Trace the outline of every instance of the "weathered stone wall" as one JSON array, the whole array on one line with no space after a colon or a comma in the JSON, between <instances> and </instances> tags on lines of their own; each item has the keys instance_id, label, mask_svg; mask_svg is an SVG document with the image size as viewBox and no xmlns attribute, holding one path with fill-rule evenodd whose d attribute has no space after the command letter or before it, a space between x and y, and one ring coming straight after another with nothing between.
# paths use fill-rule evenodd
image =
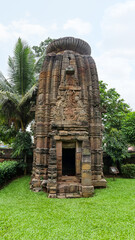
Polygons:
<instances>
[{"instance_id":1,"label":"weathered stone wall","mask_svg":"<svg viewBox=\"0 0 135 240\"><path fill-rule=\"evenodd\" d=\"M36 147L34 151L34 157L32 183L31 187L36 191L40 190L42 186L48 191L50 197L57 197L59 192L60 182L67 181L69 180L63 180L61 172L62 164L62 147L64 143L70 143L75 142L76 146L76 176L78 183L77 188L80 189L78 195L80 196L87 197L92 195L94 186L105 186L107 182L103 179L102 166L102 152L101 141L102 137L101 126L101 119L100 102L98 80L97 72L95 63L93 59L90 55L91 51L90 46L84 41L70 37L56 40L49 45L47 51L42 70L40 74L38 94L37 98L35 118L35 143ZM78 145L82 146L77 150ZM79 183L82 186L79 188ZM65 186L66 190L69 187Z\"/></svg>"}]
</instances>

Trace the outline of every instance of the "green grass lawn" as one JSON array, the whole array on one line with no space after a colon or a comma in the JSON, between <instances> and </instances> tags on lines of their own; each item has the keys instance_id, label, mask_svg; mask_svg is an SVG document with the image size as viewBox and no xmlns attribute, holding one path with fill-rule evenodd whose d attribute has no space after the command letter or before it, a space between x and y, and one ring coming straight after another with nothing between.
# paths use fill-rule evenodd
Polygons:
<instances>
[{"instance_id":1,"label":"green grass lawn","mask_svg":"<svg viewBox=\"0 0 135 240\"><path fill-rule=\"evenodd\" d=\"M48 199L45 193L35 193L29 190L29 185L30 177L26 176L14 181L0 191L0 240L6 239L13 240L40 240L51 239L66 240L75 239L79 240L83 239L100 240L131 240L135 239L135 179L123 179L119 178L114 181L112 179L108 179L108 187L105 189L99 189L95 190L95 194L93 198L69 199Z\"/></svg>"}]
</instances>

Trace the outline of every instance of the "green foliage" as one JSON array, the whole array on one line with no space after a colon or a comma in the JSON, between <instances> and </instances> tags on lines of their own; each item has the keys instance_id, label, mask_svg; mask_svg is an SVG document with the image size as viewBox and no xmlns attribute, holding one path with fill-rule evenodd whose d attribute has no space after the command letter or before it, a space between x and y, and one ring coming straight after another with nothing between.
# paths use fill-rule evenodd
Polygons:
<instances>
[{"instance_id":1,"label":"green foliage","mask_svg":"<svg viewBox=\"0 0 135 240\"><path fill-rule=\"evenodd\" d=\"M18 132L14 141L12 145L13 151L12 157L16 157L21 155L24 158L25 155L32 155L32 151L31 147L32 145L31 136L29 132Z\"/></svg>"},{"instance_id":2,"label":"green foliage","mask_svg":"<svg viewBox=\"0 0 135 240\"><path fill-rule=\"evenodd\" d=\"M36 60L35 72L38 74L40 73L43 63L44 59L46 55L46 51L48 44L52 42L54 40L48 37L47 39L41 42L39 46L34 46L32 47Z\"/></svg>"},{"instance_id":3,"label":"green foliage","mask_svg":"<svg viewBox=\"0 0 135 240\"><path fill-rule=\"evenodd\" d=\"M7 124L5 120L4 122L0 120L0 140L6 144L11 144L13 141L15 137L17 132L16 131L14 127L14 126L9 127L8 122Z\"/></svg>"},{"instance_id":4,"label":"green foliage","mask_svg":"<svg viewBox=\"0 0 135 240\"><path fill-rule=\"evenodd\" d=\"M102 119L104 126L106 132L108 132L113 128L117 128L115 129L120 130L122 125L122 121L123 119L126 115L128 113L131 111L129 105L125 103L123 99L120 98L120 94L118 94L114 88L107 89L107 87L108 85L102 81L99 81L100 92L101 104L102 108L106 111L102 113Z\"/></svg>"},{"instance_id":5,"label":"green foliage","mask_svg":"<svg viewBox=\"0 0 135 240\"><path fill-rule=\"evenodd\" d=\"M20 37L15 46L14 53L14 57L9 57L8 61L9 69L9 80L6 79L0 71L0 119L4 119L3 126L0 125L0 137L2 141L7 142L7 141L12 142L15 135L16 135L14 131L18 131L20 130L25 131L28 125L34 118L34 112L31 112L31 108L35 105L37 92L38 84L36 80L36 74L40 72L41 68L44 58L47 46L53 40L49 38L42 42L41 42L39 46L33 46L33 53L32 51L26 42L22 41ZM4 137L4 133L5 129L8 135Z\"/></svg>"},{"instance_id":6,"label":"green foliage","mask_svg":"<svg viewBox=\"0 0 135 240\"><path fill-rule=\"evenodd\" d=\"M9 69L9 77L8 81L0 71L0 140L6 143L12 143L18 131L21 129L21 131L25 131L30 122L34 119L34 112L31 112L31 108L35 105L37 92L38 84L36 80L36 73L40 72L41 67L45 54L46 49L48 44L53 40L49 38L42 42L41 42L39 46L33 46L33 53L32 51L26 42L22 41L20 37L15 46L14 53L14 57L9 57L8 61Z\"/></svg>"},{"instance_id":7,"label":"green foliage","mask_svg":"<svg viewBox=\"0 0 135 240\"><path fill-rule=\"evenodd\" d=\"M0 73L0 139L2 142L11 144L13 141L13 148L14 152L13 156L17 156L21 154L26 157L26 155L30 153L31 146L31 141L30 137L28 133L24 134L21 132L25 132L28 125L34 118L34 112L31 112L31 108L35 105L37 92L38 84L36 80L36 73L40 72L41 67L45 54L46 49L48 45L52 40L49 38L44 41L40 43L39 47L35 45L33 48L34 54L26 42L22 41L20 37L15 46L14 53L14 57L9 57L8 61L9 69L9 81L4 77L2 73Z\"/></svg>"},{"instance_id":8,"label":"green foliage","mask_svg":"<svg viewBox=\"0 0 135 240\"><path fill-rule=\"evenodd\" d=\"M121 99L119 94L118 94L114 88L108 89L107 88L107 84L106 84L102 81L100 81L99 84L100 88L101 106L103 110L102 117L102 121L104 126L103 139L103 148L113 161L114 162L118 161L122 161L124 158L129 157L128 150L128 143L125 135L122 130L122 126L123 120L130 111L130 109L129 105L125 103L123 99Z\"/></svg>"},{"instance_id":9,"label":"green foliage","mask_svg":"<svg viewBox=\"0 0 135 240\"><path fill-rule=\"evenodd\" d=\"M127 178L135 178L135 164L124 164L126 165L122 165L121 168L122 175Z\"/></svg>"},{"instance_id":10,"label":"green foliage","mask_svg":"<svg viewBox=\"0 0 135 240\"><path fill-rule=\"evenodd\" d=\"M5 161L1 163L0 164L0 187L8 181L14 177L19 174L23 174L22 173L24 169L24 163L21 161Z\"/></svg>"},{"instance_id":11,"label":"green foliage","mask_svg":"<svg viewBox=\"0 0 135 240\"><path fill-rule=\"evenodd\" d=\"M45 193L41 192L37 193L30 191L29 186L30 177L29 176L17 179L0 191L0 238L4 240L5 239L24 240L22 239L35 240L43 240L45 239L50 240L54 239L65 240L108 240L131 240L135 239L135 199L134 195L135 191L135 179L125 179L117 178L115 182L111 178L107 180L109 186L105 189L96 189L94 197L90 198L70 199L48 199Z\"/></svg>"},{"instance_id":12,"label":"green foliage","mask_svg":"<svg viewBox=\"0 0 135 240\"><path fill-rule=\"evenodd\" d=\"M9 56L8 62L9 68L10 83L16 93L22 96L24 96L27 92L33 85L35 82L34 72L35 64L35 59L33 54L29 46L19 38L16 44L14 51L14 56L12 57Z\"/></svg>"},{"instance_id":13,"label":"green foliage","mask_svg":"<svg viewBox=\"0 0 135 240\"><path fill-rule=\"evenodd\" d=\"M112 129L109 134L106 134L104 141L103 139L104 147L104 151L110 156L114 163L117 161L121 161L125 158L129 157L131 155L128 152L128 145L126 141L125 137L122 133L121 130L113 129Z\"/></svg>"},{"instance_id":14,"label":"green foliage","mask_svg":"<svg viewBox=\"0 0 135 240\"><path fill-rule=\"evenodd\" d=\"M135 145L135 112L130 112L130 114L129 112L123 120L122 130L124 135L125 135L128 142L129 143L132 145Z\"/></svg>"},{"instance_id":15,"label":"green foliage","mask_svg":"<svg viewBox=\"0 0 135 240\"><path fill-rule=\"evenodd\" d=\"M34 70L35 66L34 62L35 62L34 56L31 50L28 45L19 38L16 44L13 58L9 57L9 82L0 72L0 118L5 120L4 125L8 126L11 132L13 125L17 132L20 128L23 132L28 125L34 118L34 113L30 111L32 104L35 104L35 100L37 89L37 83L35 78L35 74Z\"/></svg>"}]
</instances>

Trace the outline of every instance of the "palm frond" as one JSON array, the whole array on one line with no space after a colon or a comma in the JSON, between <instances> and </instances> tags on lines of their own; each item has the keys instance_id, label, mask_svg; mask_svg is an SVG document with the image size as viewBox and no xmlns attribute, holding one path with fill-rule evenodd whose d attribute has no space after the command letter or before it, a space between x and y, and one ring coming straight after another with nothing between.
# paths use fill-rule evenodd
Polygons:
<instances>
[{"instance_id":1,"label":"palm frond","mask_svg":"<svg viewBox=\"0 0 135 240\"><path fill-rule=\"evenodd\" d=\"M3 114L4 116L8 121L9 125L15 124L17 127L17 129L22 129L22 130L26 129L26 126L33 120L34 116L34 112L31 112L31 106L35 104L38 86L38 83L36 82L35 73L35 61L34 56L29 46L19 38L15 47L14 51L14 55L13 57L9 57L8 61L9 69L10 82L7 81L1 73L0 78L0 114Z\"/></svg>"},{"instance_id":2,"label":"palm frond","mask_svg":"<svg viewBox=\"0 0 135 240\"><path fill-rule=\"evenodd\" d=\"M15 47L14 52L14 56L13 58L9 57L8 63L9 67L9 71L12 83L14 85L15 89L20 95L24 96L28 89L33 85L35 80L34 75L34 62L35 64L34 56L31 51L30 47L24 42L19 38Z\"/></svg>"},{"instance_id":3,"label":"palm frond","mask_svg":"<svg viewBox=\"0 0 135 240\"><path fill-rule=\"evenodd\" d=\"M14 93L12 92L14 92L14 88L13 87L7 80L2 73L1 71L0 73L0 90L2 91L6 91Z\"/></svg>"},{"instance_id":4,"label":"palm frond","mask_svg":"<svg viewBox=\"0 0 135 240\"><path fill-rule=\"evenodd\" d=\"M25 105L29 102L30 103L32 101L36 101L36 97L38 88L38 83L37 83L33 85L22 98L20 101L19 106L21 107Z\"/></svg>"},{"instance_id":5,"label":"palm frond","mask_svg":"<svg viewBox=\"0 0 135 240\"><path fill-rule=\"evenodd\" d=\"M11 102L17 106L18 106L20 101L21 97L15 93L12 93L7 91L3 92L5 91L0 91L0 105L3 105L5 102L10 100Z\"/></svg>"}]
</instances>

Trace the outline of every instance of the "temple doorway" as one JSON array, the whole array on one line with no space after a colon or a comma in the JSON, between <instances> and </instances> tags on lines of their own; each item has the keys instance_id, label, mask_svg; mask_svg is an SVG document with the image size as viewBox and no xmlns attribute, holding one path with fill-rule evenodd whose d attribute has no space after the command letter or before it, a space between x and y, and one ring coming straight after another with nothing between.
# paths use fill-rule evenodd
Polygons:
<instances>
[{"instance_id":1,"label":"temple doorway","mask_svg":"<svg viewBox=\"0 0 135 240\"><path fill-rule=\"evenodd\" d=\"M76 175L75 164L75 157L76 159L75 154L76 150L75 147L69 148L68 149L68 145L66 146L65 144L64 147L62 149L62 175L65 176L74 176Z\"/></svg>"}]
</instances>

